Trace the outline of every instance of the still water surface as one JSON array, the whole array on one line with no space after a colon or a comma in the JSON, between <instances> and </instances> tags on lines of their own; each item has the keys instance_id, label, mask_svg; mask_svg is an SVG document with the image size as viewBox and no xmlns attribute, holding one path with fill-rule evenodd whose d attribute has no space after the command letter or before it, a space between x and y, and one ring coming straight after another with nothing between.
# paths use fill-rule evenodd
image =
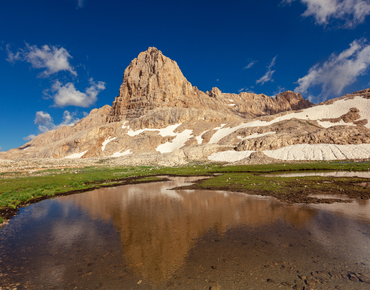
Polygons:
<instances>
[{"instance_id":1,"label":"still water surface","mask_svg":"<svg viewBox=\"0 0 370 290\"><path fill-rule=\"evenodd\" d=\"M369 289L370 283L370 206L368 201L354 201L350 203L303 205L289 205L272 198L218 191L171 190L171 188L191 183L198 178L172 177L172 181L104 188L92 191L43 201L23 209L0 232L0 287L18 283L17 289L271 289L308 286L320 289Z\"/></svg>"}]
</instances>

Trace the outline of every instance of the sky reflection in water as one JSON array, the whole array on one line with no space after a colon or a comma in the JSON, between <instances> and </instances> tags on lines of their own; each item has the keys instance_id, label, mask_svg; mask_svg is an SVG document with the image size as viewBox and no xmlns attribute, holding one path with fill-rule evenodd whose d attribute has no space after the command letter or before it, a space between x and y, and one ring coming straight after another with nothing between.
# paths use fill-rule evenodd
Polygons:
<instances>
[{"instance_id":1,"label":"sky reflection in water","mask_svg":"<svg viewBox=\"0 0 370 290\"><path fill-rule=\"evenodd\" d=\"M0 243L8 260L16 266L21 258L24 267L29 268L29 276L25 275L26 280L33 276L52 286L68 285L67 277L77 280L74 273L79 270L80 260L93 260L99 258L111 257L110 266L115 259L117 265L123 262L122 272L128 271L135 276L155 284L165 280L187 263L187 257L192 248L208 233L212 232L222 238L236 230L248 232L263 228L269 229L283 225L300 230L309 231L315 243L329 250L338 250L344 258L369 263L370 259L369 237L370 207L368 201L356 202L349 204L288 205L271 198L219 191L170 190L171 188L187 184L197 178L178 177L169 182L150 183L109 188L103 188L89 192L67 196L41 202L24 209L4 229L0 230ZM100 276L106 276L105 269L100 269ZM283 244L275 239L277 246Z\"/></svg>"}]
</instances>

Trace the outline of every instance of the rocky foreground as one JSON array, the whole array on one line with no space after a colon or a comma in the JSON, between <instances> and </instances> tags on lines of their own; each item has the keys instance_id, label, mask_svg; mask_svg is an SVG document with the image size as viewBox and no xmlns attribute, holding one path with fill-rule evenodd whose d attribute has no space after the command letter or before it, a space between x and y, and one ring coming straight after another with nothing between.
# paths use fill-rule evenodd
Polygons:
<instances>
[{"instance_id":1,"label":"rocky foreground","mask_svg":"<svg viewBox=\"0 0 370 290\"><path fill-rule=\"evenodd\" d=\"M182 165L191 161L212 162L236 162L240 164L267 163L287 161L361 159L370 158L370 89L364 90L319 104L314 105L300 95L289 91L278 95L274 98L261 94L244 93L234 94L222 93L217 87L207 92L203 92L186 80L176 62L166 57L157 48L150 48L134 59L124 72L123 82L112 106L107 105L99 109L93 109L90 114L72 126L67 126L41 134L22 146L0 154L0 168L13 167L17 164L24 168L39 163L47 167L49 163L55 166L81 166L102 163L116 165L142 165L153 164L167 166Z\"/></svg>"}]
</instances>

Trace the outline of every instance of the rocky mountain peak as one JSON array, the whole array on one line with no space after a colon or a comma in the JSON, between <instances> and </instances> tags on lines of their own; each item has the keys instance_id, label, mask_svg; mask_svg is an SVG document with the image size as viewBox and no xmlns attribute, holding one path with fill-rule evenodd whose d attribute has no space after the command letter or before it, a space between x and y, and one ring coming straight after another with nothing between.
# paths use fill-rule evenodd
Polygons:
<instances>
[{"instance_id":1,"label":"rocky mountain peak","mask_svg":"<svg viewBox=\"0 0 370 290\"><path fill-rule=\"evenodd\" d=\"M222 94L221 90L216 87L213 87L211 90L206 92L206 94L213 98L217 98L222 96Z\"/></svg>"},{"instance_id":2,"label":"rocky mountain peak","mask_svg":"<svg viewBox=\"0 0 370 290\"><path fill-rule=\"evenodd\" d=\"M147 112L156 108L171 107L188 107L191 100L197 93L183 75L176 62L163 55L161 51L154 47L150 47L145 51L140 53L130 64L125 70L122 84L119 91L119 95L114 102L107 121L112 122L139 117L143 115Z\"/></svg>"},{"instance_id":3,"label":"rocky mountain peak","mask_svg":"<svg viewBox=\"0 0 370 290\"><path fill-rule=\"evenodd\" d=\"M287 103L291 108L293 110L298 110L310 107L313 104L308 100L304 99L301 94L292 92L293 91L285 91L285 92L278 94L276 97L277 102L281 104Z\"/></svg>"}]
</instances>

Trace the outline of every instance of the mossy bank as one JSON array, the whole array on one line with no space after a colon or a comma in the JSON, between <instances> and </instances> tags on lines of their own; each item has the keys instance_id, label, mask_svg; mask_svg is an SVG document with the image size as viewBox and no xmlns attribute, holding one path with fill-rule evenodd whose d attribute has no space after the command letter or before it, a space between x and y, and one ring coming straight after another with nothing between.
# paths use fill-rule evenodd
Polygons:
<instances>
[{"instance_id":1,"label":"mossy bank","mask_svg":"<svg viewBox=\"0 0 370 290\"><path fill-rule=\"evenodd\" d=\"M194 164L181 167L157 167L151 166L129 167L99 167L95 166L66 169L53 169L24 174L5 172L0 177L0 215L4 221L16 214L18 208L47 198L92 190L101 187L114 186L145 182L152 182L164 180L163 175L192 176L212 176L211 178L200 181L186 188L210 190L224 190L271 196L287 202L303 202L307 203L344 201L333 199L320 199L309 196L316 194L345 194L352 198L369 199L370 195L369 179L355 177L347 178L323 177L314 176L308 177L279 177L266 175L265 173L314 170L323 171L370 171L370 162L336 162L316 162L258 165L231 166Z\"/></svg>"}]
</instances>

